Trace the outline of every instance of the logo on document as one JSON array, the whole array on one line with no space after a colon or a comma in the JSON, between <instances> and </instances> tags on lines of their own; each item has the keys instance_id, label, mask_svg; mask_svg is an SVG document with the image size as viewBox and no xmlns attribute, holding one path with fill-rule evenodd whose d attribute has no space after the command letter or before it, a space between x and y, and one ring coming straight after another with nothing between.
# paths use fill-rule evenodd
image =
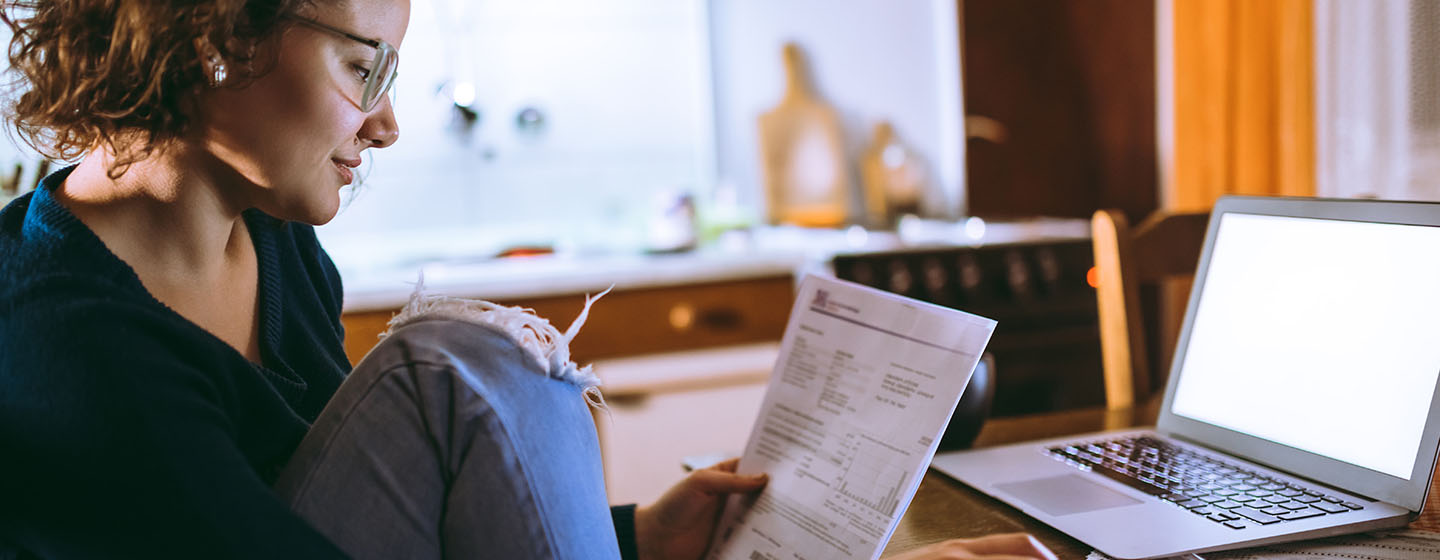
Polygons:
<instances>
[{"instance_id":1,"label":"logo on document","mask_svg":"<svg viewBox=\"0 0 1440 560\"><path fill-rule=\"evenodd\" d=\"M828 290L818 289L815 294L811 305L816 308L825 309L828 307L830 294Z\"/></svg>"}]
</instances>

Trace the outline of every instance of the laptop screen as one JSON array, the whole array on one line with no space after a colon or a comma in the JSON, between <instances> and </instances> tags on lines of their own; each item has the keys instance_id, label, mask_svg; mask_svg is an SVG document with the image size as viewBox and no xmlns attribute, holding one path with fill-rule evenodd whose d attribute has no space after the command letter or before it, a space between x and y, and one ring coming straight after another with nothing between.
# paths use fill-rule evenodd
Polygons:
<instances>
[{"instance_id":1,"label":"laptop screen","mask_svg":"<svg viewBox=\"0 0 1440 560\"><path fill-rule=\"evenodd\" d=\"M1192 316L1188 344L1178 373L1171 413L1408 480L1417 456L1440 369L1440 227L1229 213L1221 214L1199 300Z\"/></svg>"}]
</instances>

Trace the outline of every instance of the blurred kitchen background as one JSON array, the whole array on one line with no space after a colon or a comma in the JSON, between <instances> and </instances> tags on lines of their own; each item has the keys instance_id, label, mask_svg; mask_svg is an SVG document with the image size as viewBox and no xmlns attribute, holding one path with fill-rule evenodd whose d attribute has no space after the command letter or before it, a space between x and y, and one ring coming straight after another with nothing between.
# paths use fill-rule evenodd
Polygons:
<instances>
[{"instance_id":1,"label":"blurred kitchen background","mask_svg":"<svg viewBox=\"0 0 1440 560\"><path fill-rule=\"evenodd\" d=\"M317 230L345 277L347 350L358 361L423 273L430 290L530 307L564 329L585 297L614 285L574 344L576 358L597 363L612 411L597 415L613 501L649 500L682 475L681 461L739 452L760 402L799 275L815 270L996 318L993 416L1102 405L1103 398L1088 217L1098 209L1118 209L1134 223L1157 209L1204 209L1222 192L1440 199L1437 48L1440 8L1428 1L1222 0L414 0L395 90L401 142L370 154L337 219ZM32 187L45 166L12 140L0 158L0 204Z\"/></svg>"}]
</instances>

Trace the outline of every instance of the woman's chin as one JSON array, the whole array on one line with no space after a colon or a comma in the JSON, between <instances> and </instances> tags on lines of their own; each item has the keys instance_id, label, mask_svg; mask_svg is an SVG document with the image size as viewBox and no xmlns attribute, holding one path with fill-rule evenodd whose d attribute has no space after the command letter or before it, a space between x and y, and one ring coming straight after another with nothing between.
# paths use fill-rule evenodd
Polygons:
<instances>
[{"instance_id":1,"label":"woman's chin","mask_svg":"<svg viewBox=\"0 0 1440 560\"><path fill-rule=\"evenodd\" d=\"M266 210L267 213L276 218L287 221L304 223L315 226L321 226L333 220L338 214L340 203L338 192L324 199L319 200L297 201L297 204L291 204L278 208L274 212Z\"/></svg>"},{"instance_id":2,"label":"woman's chin","mask_svg":"<svg viewBox=\"0 0 1440 560\"><path fill-rule=\"evenodd\" d=\"M338 214L340 205L338 195L329 203L323 206L314 208L308 218L301 220L313 226L321 226L326 224L333 220Z\"/></svg>"}]
</instances>

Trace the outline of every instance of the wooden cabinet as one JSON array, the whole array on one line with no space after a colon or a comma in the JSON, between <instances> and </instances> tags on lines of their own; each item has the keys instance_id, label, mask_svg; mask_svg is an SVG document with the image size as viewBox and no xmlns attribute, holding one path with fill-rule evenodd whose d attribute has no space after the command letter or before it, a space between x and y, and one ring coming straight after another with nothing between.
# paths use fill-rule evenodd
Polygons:
<instances>
[{"instance_id":1,"label":"wooden cabinet","mask_svg":"<svg viewBox=\"0 0 1440 560\"><path fill-rule=\"evenodd\" d=\"M961 2L964 105L970 117L983 117L987 127L970 126L966 157L968 213L988 219L1036 215L1087 218L1098 208L1119 208L1135 223L1156 209L1158 202L1157 179L1155 1L1142 0L1007 0Z\"/></svg>"},{"instance_id":2,"label":"wooden cabinet","mask_svg":"<svg viewBox=\"0 0 1440 560\"><path fill-rule=\"evenodd\" d=\"M614 291L596 303L571 349L578 364L593 363L610 409L595 413L611 502L615 503L649 503L685 475L680 464L685 457L698 454L741 452L761 403L793 300L794 278L786 275L755 279ZM358 362L383 332L394 311L377 311L345 314L346 350L352 362ZM563 331L583 308L584 293L496 302L532 308Z\"/></svg>"},{"instance_id":3,"label":"wooden cabinet","mask_svg":"<svg viewBox=\"0 0 1440 560\"><path fill-rule=\"evenodd\" d=\"M788 275L764 278L615 291L594 304L586 324L571 345L572 355L579 363L608 358L778 340L783 333L793 296L794 280ZM343 320L346 330L346 351L352 363L356 363L377 341L396 310L345 313ZM564 331L584 307L585 294L567 294L495 302L529 308Z\"/></svg>"}]
</instances>

